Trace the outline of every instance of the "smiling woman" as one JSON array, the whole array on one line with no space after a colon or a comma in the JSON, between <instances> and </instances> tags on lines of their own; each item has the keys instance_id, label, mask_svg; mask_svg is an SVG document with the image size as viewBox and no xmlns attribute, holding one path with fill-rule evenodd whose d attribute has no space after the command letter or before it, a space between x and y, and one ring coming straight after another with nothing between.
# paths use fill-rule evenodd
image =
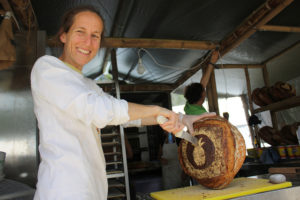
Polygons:
<instances>
[{"instance_id":1,"label":"smiling woman","mask_svg":"<svg viewBox=\"0 0 300 200\"><path fill-rule=\"evenodd\" d=\"M96 14L92 12L88 11L83 12L79 13L75 16L73 25L70 28L68 32L63 32L60 36L61 41L64 45L64 49L63 53L60 58L61 60L70 64L77 68L81 71L84 65L89 62L93 58L94 58L100 46L101 34L103 30L103 22L101 18Z\"/></svg>"},{"instance_id":2,"label":"smiling woman","mask_svg":"<svg viewBox=\"0 0 300 200\"><path fill-rule=\"evenodd\" d=\"M178 119L178 114L158 106L136 104L115 98L105 93L94 81L83 76L81 72L84 65L94 58L100 47L103 30L103 21L100 15L91 7L79 7L67 12L57 36L63 46L63 54L58 58L51 56L43 56L36 61L31 72L31 86L34 103L34 109L38 122L40 141L39 149L41 157L41 162L39 166L37 189L34 200L41 199L73 199L106 200L108 187L105 166L105 161L100 139L97 130L109 125L131 124L136 126L157 124L156 118L159 114L169 119L167 123L160 125L165 131L175 133L181 131L183 126Z\"/></svg>"}]
</instances>

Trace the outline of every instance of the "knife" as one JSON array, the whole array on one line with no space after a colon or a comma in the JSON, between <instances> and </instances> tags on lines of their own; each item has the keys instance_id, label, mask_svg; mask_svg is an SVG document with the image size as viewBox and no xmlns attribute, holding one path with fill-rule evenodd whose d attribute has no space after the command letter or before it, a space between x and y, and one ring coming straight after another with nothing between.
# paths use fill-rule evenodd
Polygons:
<instances>
[{"instance_id":1,"label":"knife","mask_svg":"<svg viewBox=\"0 0 300 200\"><path fill-rule=\"evenodd\" d=\"M196 146L198 145L198 139L194 136L193 136L187 132L183 130L181 131L176 133L175 136L176 137L183 139L191 143ZM157 119L156 119L159 124L162 124L168 121L168 119L166 117L162 116L157 116Z\"/></svg>"}]
</instances>

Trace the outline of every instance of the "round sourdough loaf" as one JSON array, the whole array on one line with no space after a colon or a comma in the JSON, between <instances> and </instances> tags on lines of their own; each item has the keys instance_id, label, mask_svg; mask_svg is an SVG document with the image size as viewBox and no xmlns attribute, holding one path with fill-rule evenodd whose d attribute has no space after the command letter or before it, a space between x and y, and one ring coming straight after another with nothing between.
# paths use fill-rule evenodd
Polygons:
<instances>
[{"instance_id":1,"label":"round sourdough loaf","mask_svg":"<svg viewBox=\"0 0 300 200\"><path fill-rule=\"evenodd\" d=\"M228 185L233 179L241 167L245 159L246 151L245 142L240 132L224 118L217 116L197 121L193 124L194 128L194 134L198 139L198 146L195 146L185 140L181 140L178 150L180 163L185 173L194 178L203 186L214 189L221 189Z\"/></svg>"}]
</instances>

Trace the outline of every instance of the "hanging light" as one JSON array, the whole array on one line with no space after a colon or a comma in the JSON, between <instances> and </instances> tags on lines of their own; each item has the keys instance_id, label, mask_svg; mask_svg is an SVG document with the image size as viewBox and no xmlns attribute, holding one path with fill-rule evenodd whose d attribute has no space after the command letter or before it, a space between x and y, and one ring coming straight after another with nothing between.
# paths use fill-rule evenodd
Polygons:
<instances>
[{"instance_id":1,"label":"hanging light","mask_svg":"<svg viewBox=\"0 0 300 200\"><path fill-rule=\"evenodd\" d=\"M143 64L141 57L139 57L138 62L137 70L138 74L142 75L143 74L144 74L146 70Z\"/></svg>"}]
</instances>

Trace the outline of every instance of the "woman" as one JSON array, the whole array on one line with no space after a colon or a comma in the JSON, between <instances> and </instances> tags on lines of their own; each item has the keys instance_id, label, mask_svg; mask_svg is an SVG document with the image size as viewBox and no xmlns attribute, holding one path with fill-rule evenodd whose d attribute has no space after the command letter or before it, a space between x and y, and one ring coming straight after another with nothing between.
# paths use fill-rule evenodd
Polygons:
<instances>
[{"instance_id":1,"label":"woman","mask_svg":"<svg viewBox=\"0 0 300 200\"><path fill-rule=\"evenodd\" d=\"M41 162L39 167L37 189L34 199L47 199L52 200L56 199L87 200L106 200L108 187L105 166L105 161L100 139L97 133L97 128L102 128L108 125L117 125L136 120L134 124L143 125L156 124L156 116L161 115L167 117L169 121L161 125L164 130L175 133L183 128L182 124L178 122L178 115L170 110L157 106L146 106L127 102L123 100L119 100L103 92L101 88L92 80L84 77L81 73L83 66L93 59L99 49L104 26L101 16L92 7L80 7L67 12L58 34L60 40L63 44L63 54L58 58L51 56L44 56L38 59L34 65L31 75L31 84L34 103L34 110L37 118L40 135L40 142L39 149L41 157Z\"/></svg>"}]
</instances>

